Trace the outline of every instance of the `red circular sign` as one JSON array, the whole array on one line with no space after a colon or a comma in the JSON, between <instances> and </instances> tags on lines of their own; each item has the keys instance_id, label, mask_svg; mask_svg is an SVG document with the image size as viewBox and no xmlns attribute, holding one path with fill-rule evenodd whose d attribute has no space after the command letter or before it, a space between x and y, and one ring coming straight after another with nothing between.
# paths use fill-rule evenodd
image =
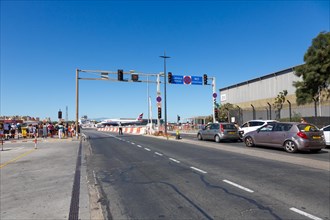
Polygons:
<instances>
[{"instance_id":1,"label":"red circular sign","mask_svg":"<svg viewBox=\"0 0 330 220\"><path fill-rule=\"evenodd\" d=\"M184 76L183 81L184 79L184 84L191 84L192 81L191 76Z\"/></svg>"}]
</instances>

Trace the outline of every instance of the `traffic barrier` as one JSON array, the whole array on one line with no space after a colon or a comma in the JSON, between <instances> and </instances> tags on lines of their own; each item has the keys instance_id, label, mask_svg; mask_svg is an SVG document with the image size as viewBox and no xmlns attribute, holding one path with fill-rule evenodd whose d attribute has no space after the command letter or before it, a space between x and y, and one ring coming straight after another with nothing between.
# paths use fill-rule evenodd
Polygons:
<instances>
[{"instance_id":1,"label":"traffic barrier","mask_svg":"<svg viewBox=\"0 0 330 220\"><path fill-rule=\"evenodd\" d=\"M123 133L138 134L145 134L146 132L146 127L124 127L123 129ZM110 132L119 132L119 131L118 127L106 127L104 128L98 128L97 131Z\"/></svg>"}]
</instances>

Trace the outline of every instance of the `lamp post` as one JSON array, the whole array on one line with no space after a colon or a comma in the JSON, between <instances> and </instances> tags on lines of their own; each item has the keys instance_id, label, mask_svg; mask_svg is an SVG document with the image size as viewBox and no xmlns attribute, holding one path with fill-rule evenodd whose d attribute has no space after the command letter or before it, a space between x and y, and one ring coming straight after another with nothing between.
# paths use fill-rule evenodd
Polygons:
<instances>
[{"instance_id":1,"label":"lamp post","mask_svg":"<svg viewBox=\"0 0 330 220\"><path fill-rule=\"evenodd\" d=\"M167 85L166 80L166 59L170 58L172 57L166 56L166 54L164 50L164 54L163 56L159 56L159 57L164 59L164 112L165 128L165 134L167 137L167 104L166 99L167 101L166 96L166 83Z\"/></svg>"}]
</instances>

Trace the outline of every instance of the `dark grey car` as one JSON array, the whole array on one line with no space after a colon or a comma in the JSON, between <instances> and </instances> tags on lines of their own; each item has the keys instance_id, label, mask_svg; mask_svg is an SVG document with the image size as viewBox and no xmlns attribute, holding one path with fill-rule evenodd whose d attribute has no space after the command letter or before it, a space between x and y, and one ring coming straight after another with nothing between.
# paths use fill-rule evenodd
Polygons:
<instances>
[{"instance_id":1,"label":"dark grey car","mask_svg":"<svg viewBox=\"0 0 330 220\"><path fill-rule=\"evenodd\" d=\"M214 140L215 142L219 142L223 140L227 140L238 141L240 138L238 134L238 130L237 129L233 123L210 123L202 129L198 131L197 136L198 140Z\"/></svg>"},{"instance_id":2,"label":"dark grey car","mask_svg":"<svg viewBox=\"0 0 330 220\"><path fill-rule=\"evenodd\" d=\"M288 153L293 153L299 150L307 150L313 152L317 152L324 148L325 148L325 142L323 132L318 129L315 125L307 123L288 122L286 123L282 122L278 123L270 123L254 131L249 132L245 134L243 139L247 147L251 147L255 145L269 146L273 147L284 148Z\"/></svg>"}]
</instances>

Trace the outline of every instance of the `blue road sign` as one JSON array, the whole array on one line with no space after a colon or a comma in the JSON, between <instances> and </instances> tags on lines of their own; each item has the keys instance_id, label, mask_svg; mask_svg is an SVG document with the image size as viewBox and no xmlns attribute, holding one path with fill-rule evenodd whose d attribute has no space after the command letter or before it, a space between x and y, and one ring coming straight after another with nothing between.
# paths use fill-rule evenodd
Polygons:
<instances>
[{"instance_id":1,"label":"blue road sign","mask_svg":"<svg viewBox=\"0 0 330 220\"><path fill-rule=\"evenodd\" d=\"M183 84L183 76L181 75L172 75L172 84Z\"/></svg>"},{"instance_id":2,"label":"blue road sign","mask_svg":"<svg viewBox=\"0 0 330 220\"><path fill-rule=\"evenodd\" d=\"M191 84L194 85L203 85L203 77L199 76L191 76L191 81L192 79Z\"/></svg>"}]
</instances>

